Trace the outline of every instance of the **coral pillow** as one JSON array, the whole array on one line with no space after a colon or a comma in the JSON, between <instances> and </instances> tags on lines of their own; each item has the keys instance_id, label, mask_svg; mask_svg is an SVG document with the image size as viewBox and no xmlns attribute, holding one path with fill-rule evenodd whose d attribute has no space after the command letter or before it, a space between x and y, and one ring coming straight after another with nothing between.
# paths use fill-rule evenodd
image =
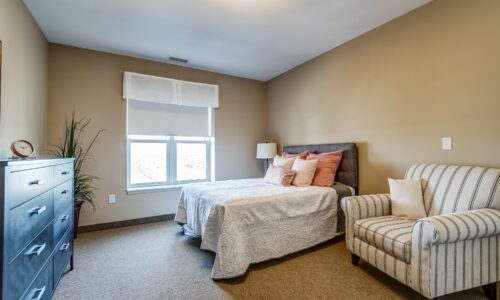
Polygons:
<instances>
[{"instance_id":1,"label":"coral pillow","mask_svg":"<svg viewBox=\"0 0 500 300\"><path fill-rule=\"evenodd\" d=\"M302 152L298 154L292 154L284 152L282 155L282 157L288 158L293 157L297 157L297 156L301 158L302 159L306 159L308 154L309 154L309 151L305 151L303 152Z\"/></svg>"},{"instance_id":2,"label":"coral pillow","mask_svg":"<svg viewBox=\"0 0 500 300\"><path fill-rule=\"evenodd\" d=\"M296 158L294 157L287 158L279 156L280 155L275 155L274 159L273 160L273 165L277 167L281 167L286 170L291 170L292 166L293 165Z\"/></svg>"},{"instance_id":3,"label":"coral pillow","mask_svg":"<svg viewBox=\"0 0 500 300\"><path fill-rule=\"evenodd\" d=\"M335 176L338 168L342 159L343 153L342 151L335 151L337 152L332 152L317 154L308 154L307 159L310 160L318 160L316 171L311 185L318 186L322 186L329 187L333 186L335 180Z\"/></svg>"},{"instance_id":4,"label":"coral pillow","mask_svg":"<svg viewBox=\"0 0 500 300\"><path fill-rule=\"evenodd\" d=\"M311 185L316 169L317 165L317 160L304 160L299 157L297 157L294 162L291 170L296 172L295 178L293 180L292 184L296 186L307 186Z\"/></svg>"},{"instance_id":5,"label":"coral pillow","mask_svg":"<svg viewBox=\"0 0 500 300\"><path fill-rule=\"evenodd\" d=\"M264 178L264 182L283 186L290 186L295 176L295 171L288 170L282 169L284 168L273 166L275 165L270 165L268 169Z\"/></svg>"}]
</instances>

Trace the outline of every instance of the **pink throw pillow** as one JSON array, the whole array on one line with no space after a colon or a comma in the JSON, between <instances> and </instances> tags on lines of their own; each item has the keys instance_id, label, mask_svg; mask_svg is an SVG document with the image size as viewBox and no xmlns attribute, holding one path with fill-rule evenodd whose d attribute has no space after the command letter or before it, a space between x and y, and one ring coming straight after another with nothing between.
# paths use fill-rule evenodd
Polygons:
<instances>
[{"instance_id":1,"label":"pink throw pillow","mask_svg":"<svg viewBox=\"0 0 500 300\"><path fill-rule=\"evenodd\" d=\"M268 169L264 178L264 182L283 186L290 186L295 176L295 172L290 170L286 170L280 167L277 167L273 165L270 165Z\"/></svg>"},{"instance_id":2,"label":"pink throw pillow","mask_svg":"<svg viewBox=\"0 0 500 300\"><path fill-rule=\"evenodd\" d=\"M307 157L308 160L317 160L317 166L315 174L311 185L318 186L330 187L334 184L336 173L342 159L343 153L342 151L335 151L337 152L332 152L317 154L309 154Z\"/></svg>"},{"instance_id":3,"label":"pink throw pillow","mask_svg":"<svg viewBox=\"0 0 500 300\"><path fill-rule=\"evenodd\" d=\"M308 154L309 154L309 151L304 151L298 154L292 154L285 152L283 152L282 157L289 158L293 157L297 157L297 156L301 158L302 159L306 159Z\"/></svg>"},{"instance_id":4,"label":"pink throw pillow","mask_svg":"<svg viewBox=\"0 0 500 300\"><path fill-rule=\"evenodd\" d=\"M291 170L296 172L295 178L293 180L292 184L296 186L307 186L311 185L316 169L317 165L317 160L304 160L297 156Z\"/></svg>"},{"instance_id":5,"label":"pink throw pillow","mask_svg":"<svg viewBox=\"0 0 500 300\"><path fill-rule=\"evenodd\" d=\"M287 158L279 156L280 155L275 155L274 159L273 160L273 165L277 167L280 167L286 170L291 170L293 164L296 158L294 157Z\"/></svg>"}]
</instances>

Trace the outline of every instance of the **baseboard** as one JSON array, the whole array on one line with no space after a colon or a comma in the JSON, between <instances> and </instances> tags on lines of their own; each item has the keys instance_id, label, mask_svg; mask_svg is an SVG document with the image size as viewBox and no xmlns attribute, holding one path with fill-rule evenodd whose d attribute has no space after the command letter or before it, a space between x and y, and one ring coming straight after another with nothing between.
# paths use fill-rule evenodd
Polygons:
<instances>
[{"instance_id":1,"label":"baseboard","mask_svg":"<svg viewBox=\"0 0 500 300\"><path fill-rule=\"evenodd\" d=\"M163 215L148 217L136 219L105 223L89 225L81 226L78 228L78 232L81 233L96 231L124 227L138 225L153 223L165 221L170 220L174 220L175 214L166 214Z\"/></svg>"}]
</instances>

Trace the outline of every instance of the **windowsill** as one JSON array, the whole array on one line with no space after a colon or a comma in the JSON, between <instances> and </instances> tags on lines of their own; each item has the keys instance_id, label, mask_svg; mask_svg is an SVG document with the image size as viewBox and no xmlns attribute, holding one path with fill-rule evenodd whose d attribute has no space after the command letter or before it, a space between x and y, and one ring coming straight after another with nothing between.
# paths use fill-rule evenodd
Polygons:
<instances>
[{"instance_id":1,"label":"windowsill","mask_svg":"<svg viewBox=\"0 0 500 300\"><path fill-rule=\"evenodd\" d=\"M127 188L126 193L129 195L146 193L163 192L180 189L184 186L183 184L179 184L177 185L169 185L159 186L143 187L139 187Z\"/></svg>"}]
</instances>

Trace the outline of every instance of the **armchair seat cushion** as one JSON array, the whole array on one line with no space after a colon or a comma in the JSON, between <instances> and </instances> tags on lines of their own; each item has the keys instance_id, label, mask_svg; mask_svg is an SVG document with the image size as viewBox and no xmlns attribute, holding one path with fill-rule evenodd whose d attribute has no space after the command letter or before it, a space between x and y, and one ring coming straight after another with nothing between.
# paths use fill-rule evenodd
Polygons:
<instances>
[{"instance_id":1,"label":"armchair seat cushion","mask_svg":"<svg viewBox=\"0 0 500 300\"><path fill-rule=\"evenodd\" d=\"M358 220L354 222L353 231L355 237L398 259L409 264L411 260L411 242L413 225L416 223L416 220L393 216L382 216Z\"/></svg>"}]
</instances>

